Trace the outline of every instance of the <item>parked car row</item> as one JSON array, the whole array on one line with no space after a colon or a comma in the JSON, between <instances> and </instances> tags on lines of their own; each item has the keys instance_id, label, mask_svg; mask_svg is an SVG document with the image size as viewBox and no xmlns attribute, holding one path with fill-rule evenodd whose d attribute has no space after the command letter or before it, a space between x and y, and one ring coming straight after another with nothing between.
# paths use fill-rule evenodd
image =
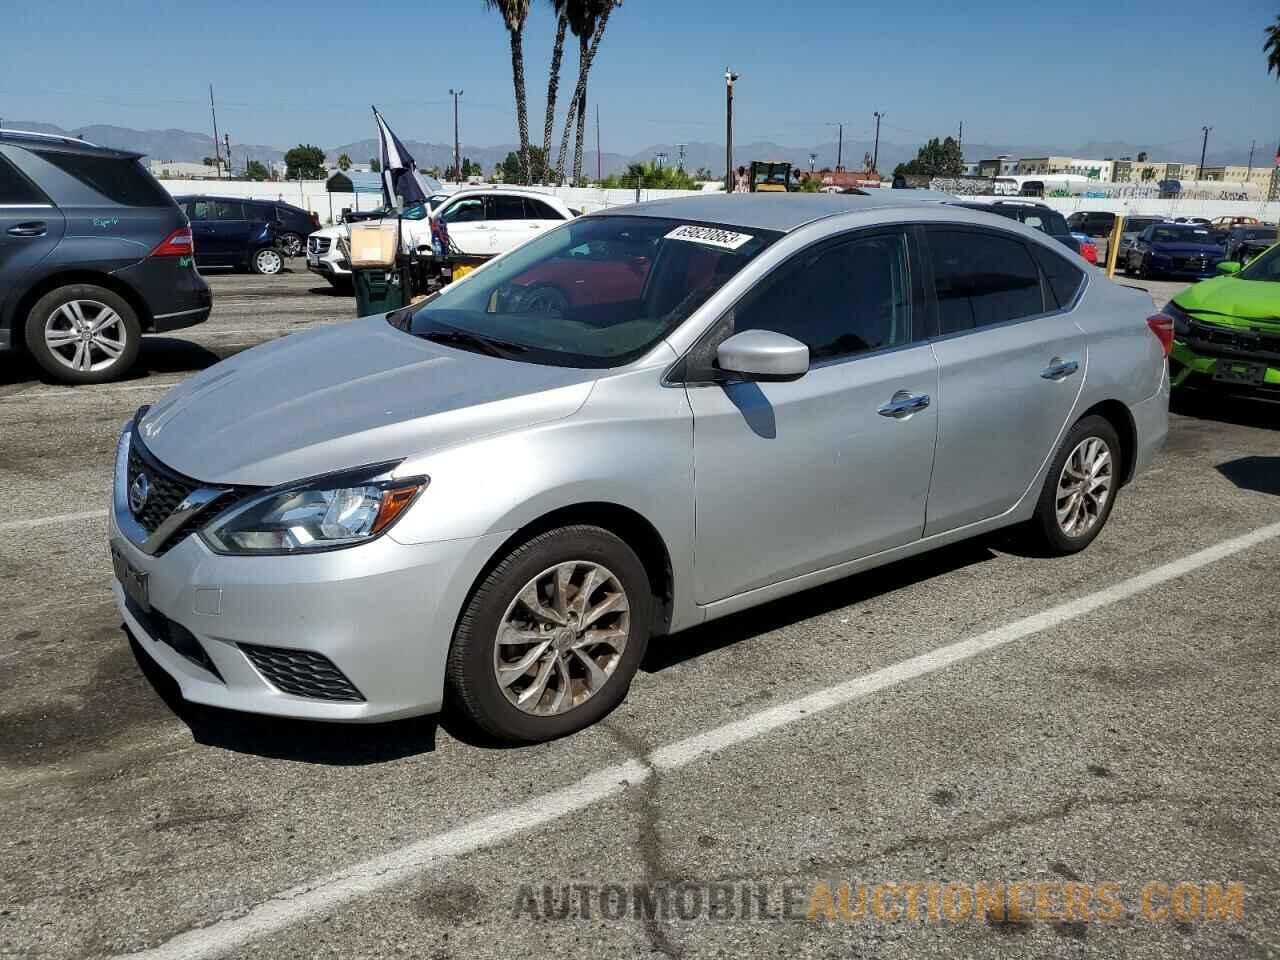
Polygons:
<instances>
[{"instance_id":1,"label":"parked car row","mask_svg":"<svg viewBox=\"0 0 1280 960\"><path fill-rule=\"evenodd\" d=\"M283 202L200 195L175 197L186 214L192 229L197 267L203 268L225 268L249 270L259 274L273 275L282 271L286 257L300 256L310 234L320 227L317 215Z\"/></svg>"}]
</instances>

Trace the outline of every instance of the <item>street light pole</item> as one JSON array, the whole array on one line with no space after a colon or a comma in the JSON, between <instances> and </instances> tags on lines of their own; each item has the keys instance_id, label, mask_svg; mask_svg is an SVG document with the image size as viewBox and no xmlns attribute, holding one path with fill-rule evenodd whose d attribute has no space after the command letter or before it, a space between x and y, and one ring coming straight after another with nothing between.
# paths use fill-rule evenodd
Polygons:
<instances>
[{"instance_id":1,"label":"street light pole","mask_svg":"<svg viewBox=\"0 0 1280 960\"><path fill-rule=\"evenodd\" d=\"M1251 182L1251 177L1254 155L1256 147L1256 139L1251 142L1248 166L1245 180L1245 184Z\"/></svg>"},{"instance_id":2,"label":"street light pole","mask_svg":"<svg viewBox=\"0 0 1280 960\"><path fill-rule=\"evenodd\" d=\"M450 88L449 93L453 97L454 105L455 159L455 178L460 185L462 179L462 175L460 151L459 128L458 116L459 112L459 99L464 91L460 89L456 91Z\"/></svg>"},{"instance_id":3,"label":"street light pole","mask_svg":"<svg viewBox=\"0 0 1280 960\"><path fill-rule=\"evenodd\" d=\"M884 113L877 111L872 115L874 115L876 122L872 164L872 172L878 170L878 145L880 130L880 123Z\"/></svg>"},{"instance_id":4,"label":"street light pole","mask_svg":"<svg viewBox=\"0 0 1280 960\"><path fill-rule=\"evenodd\" d=\"M838 125L839 130L838 135L838 146L835 171L840 173L843 169L842 160L843 130L843 124L841 121Z\"/></svg>"},{"instance_id":5,"label":"street light pole","mask_svg":"<svg viewBox=\"0 0 1280 960\"><path fill-rule=\"evenodd\" d=\"M733 192L734 186L732 127L733 99L733 84L740 76L727 67L724 76L726 83L726 192Z\"/></svg>"},{"instance_id":6,"label":"street light pole","mask_svg":"<svg viewBox=\"0 0 1280 960\"><path fill-rule=\"evenodd\" d=\"M1207 141L1209 133L1213 128L1210 126L1202 126L1203 133L1202 152L1196 180L1199 181L1203 179L1203 172L1207 148Z\"/></svg>"}]
</instances>

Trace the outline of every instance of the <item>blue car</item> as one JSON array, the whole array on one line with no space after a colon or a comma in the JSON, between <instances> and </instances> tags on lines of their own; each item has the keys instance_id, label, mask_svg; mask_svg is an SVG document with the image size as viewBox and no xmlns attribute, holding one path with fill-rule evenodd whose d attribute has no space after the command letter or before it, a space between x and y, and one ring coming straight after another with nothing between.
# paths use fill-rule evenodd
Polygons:
<instances>
[{"instance_id":1,"label":"blue car","mask_svg":"<svg viewBox=\"0 0 1280 960\"><path fill-rule=\"evenodd\" d=\"M195 262L199 269L226 268L251 271L258 274L277 275L283 270L285 263L279 235L279 222L271 206L242 198L228 197L185 196L174 198L188 217L193 237Z\"/></svg>"},{"instance_id":2,"label":"blue car","mask_svg":"<svg viewBox=\"0 0 1280 960\"><path fill-rule=\"evenodd\" d=\"M1215 276L1217 264L1226 258L1223 249L1208 228L1187 224L1161 223L1147 226L1129 246L1126 254L1125 269L1128 274L1141 278L1159 275L1175 277L1198 278Z\"/></svg>"}]
</instances>

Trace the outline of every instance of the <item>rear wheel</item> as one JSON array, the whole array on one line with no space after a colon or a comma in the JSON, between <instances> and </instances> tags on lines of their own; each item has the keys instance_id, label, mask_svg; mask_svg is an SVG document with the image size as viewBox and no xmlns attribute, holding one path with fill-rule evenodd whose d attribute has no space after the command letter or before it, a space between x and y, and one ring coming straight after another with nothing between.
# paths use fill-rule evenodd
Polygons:
<instances>
[{"instance_id":1,"label":"rear wheel","mask_svg":"<svg viewBox=\"0 0 1280 960\"><path fill-rule=\"evenodd\" d=\"M1097 537L1109 518L1120 483L1121 445L1114 427L1102 416L1090 416L1079 421L1065 437L1052 462L1029 529L1036 544L1053 554L1070 554L1084 549Z\"/></svg>"},{"instance_id":2,"label":"rear wheel","mask_svg":"<svg viewBox=\"0 0 1280 960\"><path fill-rule=\"evenodd\" d=\"M448 659L446 681L451 701L482 731L498 739L516 742L544 741L572 733L599 720L622 701L643 656L649 636L651 593L647 575L638 557L621 539L599 527L577 525L544 532L502 558L477 588L459 620Z\"/></svg>"},{"instance_id":3,"label":"rear wheel","mask_svg":"<svg viewBox=\"0 0 1280 960\"><path fill-rule=\"evenodd\" d=\"M63 382L79 384L103 383L121 377L134 363L140 346L141 328L136 312L125 300L111 290L91 284L75 284L55 289L38 300L28 315L25 332L26 343L33 357L46 372Z\"/></svg>"},{"instance_id":4,"label":"rear wheel","mask_svg":"<svg viewBox=\"0 0 1280 960\"><path fill-rule=\"evenodd\" d=\"M283 270L284 260L280 252L271 247L265 247L255 252L251 259L251 268L254 273L265 275L277 275Z\"/></svg>"}]
</instances>

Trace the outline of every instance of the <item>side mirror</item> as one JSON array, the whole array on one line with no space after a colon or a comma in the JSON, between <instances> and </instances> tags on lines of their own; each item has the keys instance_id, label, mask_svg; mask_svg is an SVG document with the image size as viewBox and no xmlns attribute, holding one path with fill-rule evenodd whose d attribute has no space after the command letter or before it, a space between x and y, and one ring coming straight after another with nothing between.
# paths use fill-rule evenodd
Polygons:
<instances>
[{"instance_id":1,"label":"side mirror","mask_svg":"<svg viewBox=\"0 0 1280 960\"><path fill-rule=\"evenodd\" d=\"M1239 262L1231 261L1222 261L1217 264L1216 271L1219 275L1233 275L1239 273L1243 267Z\"/></svg>"},{"instance_id":2,"label":"side mirror","mask_svg":"<svg viewBox=\"0 0 1280 960\"><path fill-rule=\"evenodd\" d=\"M721 370L753 381L790 381L802 377L809 369L809 348L798 340L777 332L762 330L750 330L733 335L720 344L717 349L717 364Z\"/></svg>"}]
</instances>

